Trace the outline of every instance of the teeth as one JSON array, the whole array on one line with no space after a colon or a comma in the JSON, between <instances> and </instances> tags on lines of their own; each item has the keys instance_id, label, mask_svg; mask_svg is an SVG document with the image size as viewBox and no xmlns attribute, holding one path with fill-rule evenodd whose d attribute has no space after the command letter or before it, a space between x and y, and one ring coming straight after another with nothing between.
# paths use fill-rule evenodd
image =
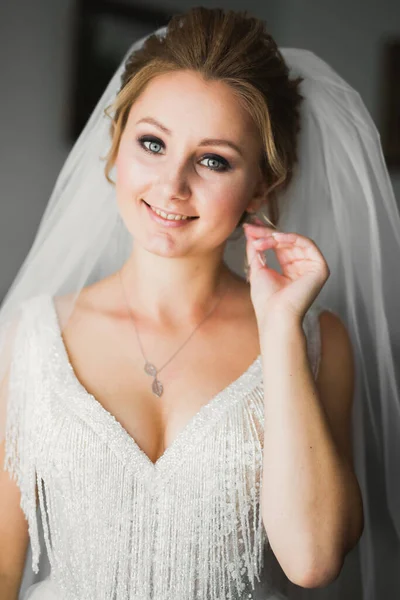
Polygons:
<instances>
[{"instance_id":1,"label":"teeth","mask_svg":"<svg viewBox=\"0 0 400 600\"><path fill-rule=\"evenodd\" d=\"M166 213L151 206L150 206L153 211L164 218L170 220L187 220L189 217L181 215L175 215L167 213Z\"/></svg>"}]
</instances>

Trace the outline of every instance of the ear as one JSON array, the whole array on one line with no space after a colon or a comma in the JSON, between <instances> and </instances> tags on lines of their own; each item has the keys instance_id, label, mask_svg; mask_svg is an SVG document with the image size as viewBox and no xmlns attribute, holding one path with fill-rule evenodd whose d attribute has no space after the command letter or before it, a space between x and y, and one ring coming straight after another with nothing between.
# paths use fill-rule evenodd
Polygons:
<instances>
[{"instance_id":1,"label":"ear","mask_svg":"<svg viewBox=\"0 0 400 600\"><path fill-rule=\"evenodd\" d=\"M259 170L259 174L254 188L252 196L247 206L247 212L257 212L262 205L266 205L268 202L267 195L267 191L268 187L264 175Z\"/></svg>"}]
</instances>

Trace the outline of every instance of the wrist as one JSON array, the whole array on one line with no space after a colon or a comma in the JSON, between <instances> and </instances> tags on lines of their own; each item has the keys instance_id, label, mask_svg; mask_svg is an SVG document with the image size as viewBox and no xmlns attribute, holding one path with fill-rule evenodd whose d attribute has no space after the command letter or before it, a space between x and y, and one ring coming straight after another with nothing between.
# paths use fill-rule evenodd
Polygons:
<instances>
[{"instance_id":1,"label":"wrist","mask_svg":"<svg viewBox=\"0 0 400 600\"><path fill-rule=\"evenodd\" d=\"M289 344L294 342L299 339L306 342L306 338L303 328L303 319L298 317L286 314L284 314L267 316L262 323L258 321L258 326L261 350L270 346L276 348L279 343Z\"/></svg>"}]
</instances>

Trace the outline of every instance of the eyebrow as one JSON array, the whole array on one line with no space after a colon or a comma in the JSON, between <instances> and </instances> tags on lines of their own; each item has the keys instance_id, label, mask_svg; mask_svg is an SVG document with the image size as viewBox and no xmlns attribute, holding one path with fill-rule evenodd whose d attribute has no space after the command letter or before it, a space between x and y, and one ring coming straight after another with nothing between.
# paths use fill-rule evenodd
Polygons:
<instances>
[{"instance_id":1,"label":"eyebrow","mask_svg":"<svg viewBox=\"0 0 400 600\"><path fill-rule=\"evenodd\" d=\"M235 150L238 154L244 157L242 150L233 142L229 140L218 139L212 138L205 138L200 141L199 146L215 145L216 146L228 146ZM171 135L171 131L155 119L151 117L146 117L139 120L136 124L144 122L154 125L166 133L166 134Z\"/></svg>"}]
</instances>

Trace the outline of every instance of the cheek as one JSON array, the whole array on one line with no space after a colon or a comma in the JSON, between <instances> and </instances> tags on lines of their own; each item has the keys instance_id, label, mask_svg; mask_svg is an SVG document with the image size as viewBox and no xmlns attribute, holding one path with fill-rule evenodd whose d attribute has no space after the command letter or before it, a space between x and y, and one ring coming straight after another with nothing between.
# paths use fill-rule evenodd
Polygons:
<instances>
[{"instance_id":1,"label":"cheek","mask_svg":"<svg viewBox=\"0 0 400 600\"><path fill-rule=\"evenodd\" d=\"M115 162L116 172L116 192L122 197L128 194L131 196L134 193L139 193L140 189L149 184L154 176L148 169L144 168L142 164L134 157L132 152L126 152L122 149L118 154Z\"/></svg>"},{"instance_id":2,"label":"cheek","mask_svg":"<svg viewBox=\"0 0 400 600\"><path fill-rule=\"evenodd\" d=\"M120 188L124 188L131 185L135 182L138 171L135 167L135 162L127 157L123 152L118 154L116 161L116 169L117 181Z\"/></svg>"},{"instance_id":3,"label":"cheek","mask_svg":"<svg viewBox=\"0 0 400 600\"><path fill-rule=\"evenodd\" d=\"M227 181L225 185L222 185L218 191L214 190L216 192L213 198L215 206L218 212L222 214L226 217L230 215L233 223L241 215L246 206L246 194L240 182L232 185L232 181Z\"/></svg>"}]
</instances>

